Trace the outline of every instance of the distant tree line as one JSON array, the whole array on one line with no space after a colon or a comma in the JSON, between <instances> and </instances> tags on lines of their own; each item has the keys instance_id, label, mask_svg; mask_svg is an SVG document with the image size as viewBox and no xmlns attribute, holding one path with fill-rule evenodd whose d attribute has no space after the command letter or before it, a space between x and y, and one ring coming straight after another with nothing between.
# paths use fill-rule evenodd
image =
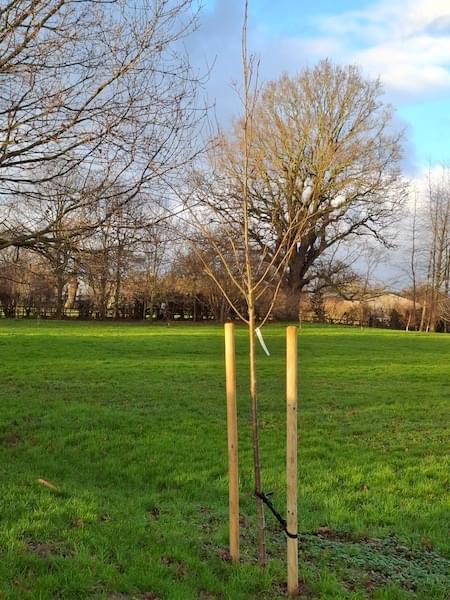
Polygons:
<instances>
[{"instance_id":1,"label":"distant tree line","mask_svg":"<svg viewBox=\"0 0 450 600\"><path fill-rule=\"evenodd\" d=\"M186 320L223 322L237 317L213 282L205 273L201 262L193 252L180 252L179 242L168 238L164 228L159 231L152 227L145 239L141 238L129 247L112 229L109 243L104 230L101 239L103 243L102 250L91 251L93 239L86 240L86 246L79 246L75 254L67 259L63 274L59 262L52 263L47 256L41 256L27 249L4 252L0 261L0 300L1 318L37 318L157 321ZM382 286L366 286L362 276L348 272L344 287L318 281L315 289L305 290L302 295L300 316L287 286L281 289L270 317L275 320L299 319L303 322L312 322L414 330L419 329L431 290L425 282L396 293L389 292ZM448 304L443 301L436 313L433 331L449 331ZM262 297L256 304L257 318L267 310L267 301ZM246 311L237 298L239 310Z\"/></svg>"}]
</instances>

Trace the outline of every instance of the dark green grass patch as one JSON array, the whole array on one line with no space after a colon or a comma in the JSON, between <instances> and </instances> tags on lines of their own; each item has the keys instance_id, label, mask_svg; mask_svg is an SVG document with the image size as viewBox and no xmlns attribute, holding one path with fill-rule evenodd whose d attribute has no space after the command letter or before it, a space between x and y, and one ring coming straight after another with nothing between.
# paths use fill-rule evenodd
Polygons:
<instances>
[{"instance_id":1,"label":"dark green grass patch","mask_svg":"<svg viewBox=\"0 0 450 600\"><path fill-rule=\"evenodd\" d=\"M242 546L243 563L237 567L227 561L227 480L222 328L213 326L11 322L1 321L0 330L0 598L137 599L279 598L285 591L284 541L271 517L267 514L269 567L262 576L255 563L251 454L248 422L246 332L237 328ZM299 334L300 391L299 494L301 588L305 598L447 599L450 590L449 513L450 470L449 466L450 340L449 336L325 327L306 327ZM284 396L284 326L265 327L265 336L272 357L258 356L264 491L274 491L274 504L284 512L285 417ZM56 490L37 482L38 478L50 482Z\"/></svg>"}]
</instances>

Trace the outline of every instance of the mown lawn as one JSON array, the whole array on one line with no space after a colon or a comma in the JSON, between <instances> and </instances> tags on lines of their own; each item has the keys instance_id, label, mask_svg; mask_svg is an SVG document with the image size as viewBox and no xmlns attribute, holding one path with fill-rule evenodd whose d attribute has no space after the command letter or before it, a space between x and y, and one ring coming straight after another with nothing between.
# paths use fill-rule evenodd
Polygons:
<instances>
[{"instance_id":1,"label":"mown lawn","mask_svg":"<svg viewBox=\"0 0 450 600\"><path fill-rule=\"evenodd\" d=\"M127 599L271 599L283 597L285 542L271 516L267 514L269 566L261 575L255 561L251 458L248 422L245 328L238 328L242 542L243 560L238 568L227 561L227 480L222 328L213 326L34 322L0 322L0 598ZM299 507L301 586L304 598L448 599L450 587L449 514L450 471L449 466L450 336L325 327L305 327L299 337L300 382ZM273 356L258 355L264 491L274 491L273 502L284 514L284 326L265 327L265 338ZM54 484L56 492L36 482L39 477Z\"/></svg>"}]
</instances>

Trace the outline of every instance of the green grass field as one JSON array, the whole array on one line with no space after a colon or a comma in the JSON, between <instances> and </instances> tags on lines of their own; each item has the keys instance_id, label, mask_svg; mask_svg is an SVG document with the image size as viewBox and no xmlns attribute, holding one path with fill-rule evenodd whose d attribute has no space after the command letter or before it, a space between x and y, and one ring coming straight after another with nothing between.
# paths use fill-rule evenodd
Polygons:
<instances>
[{"instance_id":1,"label":"green grass field","mask_svg":"<svg viewBox=\"0 0 450 600\"><path fill-rule=\"evenodd\" d=\"M261 575L255 561L254 526L245 329L237 328L241 482L242 564L235 567L227 561L227 477L222 328L214 326L33 322L0 322L0 599L132 599L272 599L284 597L285 541L271 515L267 514L269 566ZM305 327L299 337L300 382L299 507L301 589L305 598L447 599L450 593L449 506L450 474L449 466L450 336L346 328ZM285 416L284 403L284 326L265 327L265 338L273 356L258 355L263 475L265 491L274 491L273 502L284 513ZM36 483L39 477L54 484L56 492Z\"/></svg>"}]
</instances>

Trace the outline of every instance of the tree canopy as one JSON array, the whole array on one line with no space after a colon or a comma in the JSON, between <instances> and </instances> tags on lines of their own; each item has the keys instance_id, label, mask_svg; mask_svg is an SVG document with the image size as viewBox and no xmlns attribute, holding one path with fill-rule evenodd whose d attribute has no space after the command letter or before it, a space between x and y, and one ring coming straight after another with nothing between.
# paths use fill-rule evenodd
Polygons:
<instances>
[{"instance_id":1,"label":"tree canopy","mask_svg":"<svg viewBox=\"0 0 450 600\"><path fill-rule=\"evenodd\" d=\"M393 131L392 109L381 101L382 89L380 82L365 79L356 66L338 66L326 59L313 68L306 68L293 78L285 74L263 86L255 100L251 121L252 139L249 162L249 192L252 218L251 233L254 244L271 257L288 238L299 240L290 259L285 278L291 290L298 293L315 277L315 269L326 252L340 242L354 236L371 235L385 242L387 227L395 218L404 197L404 184L400 171L402 132ZM242 136L241 121L236 121L231 137L224 135L219 139L220 153L218 163L220 176L216 182L216 197L229 217L235 214L239 204L242 176Z\"/></svg>"}]
</instances>

